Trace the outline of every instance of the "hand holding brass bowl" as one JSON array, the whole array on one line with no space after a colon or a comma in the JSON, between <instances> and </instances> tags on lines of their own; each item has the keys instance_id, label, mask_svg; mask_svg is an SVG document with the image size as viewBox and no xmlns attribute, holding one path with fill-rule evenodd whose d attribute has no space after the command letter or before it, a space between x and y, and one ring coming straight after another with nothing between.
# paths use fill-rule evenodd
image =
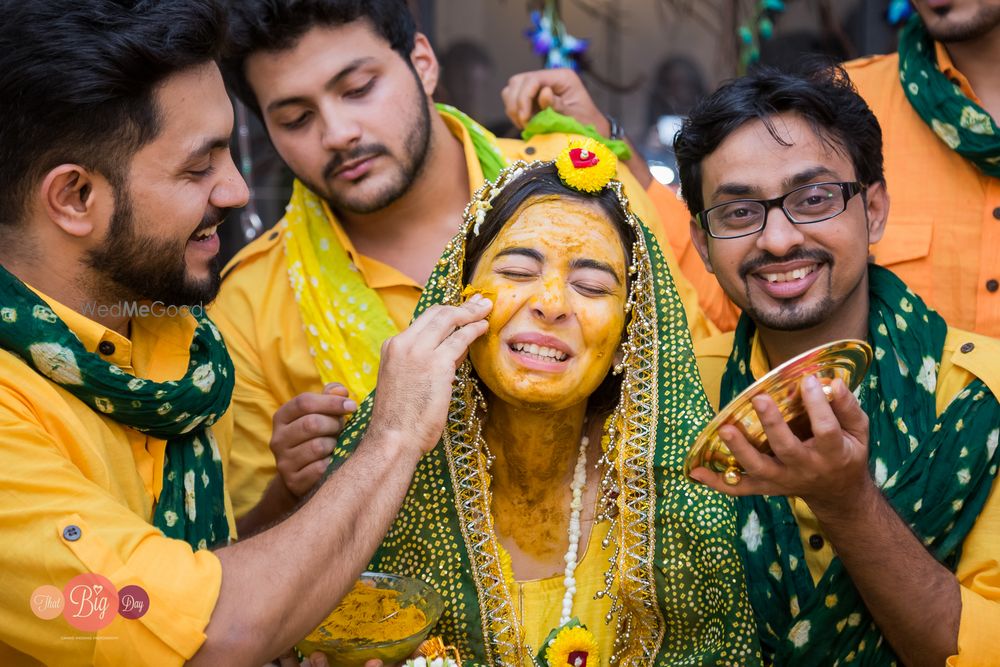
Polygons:
<instances>
[{"instance_id":1,"label":"hand holding brass bowl","mask_svg":"<svg viewBox=\"0 0 1000 667\"><path fill-rule=\"evenodd\" d=\"M807 375L815 375L829 398L832 381L839 377L853 392L864 377L872 358L871 348L865 341L846 339L822 345L803 353L779 366L751 385L720 411L699 436L689 453L685 463L685 473L689 474L694 468L703 466L713 471L723 473L728 484L736 484L745 472L718 434L719 427L729 424L737 427L754 447L766 454L771 453L763 427L750 399L758 395L767 393L774 400L790 429L801 440L811 436L809 418L800 395L800 382Z\"/></svg>"}]
</instances>

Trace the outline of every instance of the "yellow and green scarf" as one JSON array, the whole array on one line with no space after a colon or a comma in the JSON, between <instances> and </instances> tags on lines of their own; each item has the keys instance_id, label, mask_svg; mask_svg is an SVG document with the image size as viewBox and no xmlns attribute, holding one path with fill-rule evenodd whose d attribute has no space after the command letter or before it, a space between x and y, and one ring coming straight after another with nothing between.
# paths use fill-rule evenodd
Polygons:
<instances>
[{"instance_id":1,"label":"yellow and green scarf","mask_svg":"<svg viewBox=\"0 0 1000 667\"><path fill-rule=\"evenodd\" d=\"M911 105L923 120L948 147L973 163L985 174L1000 178L1000 131L996 122L985 109L965 95L960 88L942 73L936 60L934 43L919 16L915 13L900 33L898 51L901 84Z\"/></svg>"},{"instance_id":2,"label":"yellow and green scarf","mask_svg":"<svg viewBox=\"0 0 1000 667\"><path fill-rule=\"evenodd\" d=\"M41 298L5 269L0 266L0 347L18 356L36 372L75 396L96 412L147 435L166 440L162 489L155 507L153 523L168 537L184 540L195 549L203 549L227 542L229 537L221 456L210 427L228 410L234 384L233 364L220 334L208 317L200 316L191 346L188 373L176 381L156 382L135 377L86 349L80 340Z\"/></svg>"}]
</instances>

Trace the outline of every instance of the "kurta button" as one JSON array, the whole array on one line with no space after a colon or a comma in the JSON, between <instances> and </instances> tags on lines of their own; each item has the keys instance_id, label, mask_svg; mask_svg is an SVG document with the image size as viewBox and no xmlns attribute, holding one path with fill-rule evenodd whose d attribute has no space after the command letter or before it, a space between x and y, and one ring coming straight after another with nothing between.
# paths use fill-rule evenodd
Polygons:
<instances>
[{"instance_id":1,"label":"kurta button","mask_svg":"<svg viewBox=\"0 0 1000 667\"><path fill-rule=\"evenodd\" d=\"M105 340L100 342L98 346L98 350L102 355L107 356L113 355L116 349L114 343L110 341Z\"/></svg>"},{"instance_id":2,"label":"kurta button","mask_svg":"<svg viewBox=\"0 0 1000 667\"><path fill-rule=\"evenodd\" d=\"M995 279L991 279L986 282L986 289L990 292L996 292L1000 287L1000 283Z\"/></svg>"},{"instance_id":3,"label":"kurta button","mask_svg":"<svg viewBox=\"0 0 1000 667\"><path fill-rule=\"evenodd\" d=\"M808 541L811 548L815 550L819 550L823 548L824 544L824 540L822 536L818 534L814 534L809 537Z\"/></svg>"},{"instance_id":4,"label":"kurta button","mask_svg":"<svg viewBox=\"0 0 1000 667\"><path fill-rule=\"evenodd\" d=\"M536 148L532 146L529 146L525 148L525 153L528 155L534 155L536 152Z\"/></svg>"},{"instance_id":5,"label":"kurta button","mask_svg":"<svg viewBox=\"0 0 1000 667\"><path fill-rule=\"evenodd\" d=\"M996 219L1000 220L1000 206L999 206L995 208L994 208L992 212L993 217Z\"/></svg>"},{"instance_id":6,"label":"kurta button","mask_svg":"<svg viewBox=\"0 0 1000 667\"><path fill-rule=\"evenodd\" d=\"M276 229L270 233L268 237L268 240L272 240L276 239L279 233Z\"/></svg>"},{"instance_id":7,"label":"kurta button","mask_svg":"<svg viewBox=\"0 0 1000 667\"><path fill-rule=\"evenodd\" d=\"M62 533L64 539L68 541L77 541L81 536L81 532L80 528L76 525L70 525L65 527Z\"/></svg>"},{"instance_id":8,"label":"kurta button","mask_svg":"<svg viewBox=\"0 0 1000 667\"><path fill-rule=\"evenodd\" d=\"M970 342L967 342L960 346L960 351L963 353L968 353L972 351L975 347L974 343Z\"/></svg>"}]
</instances>

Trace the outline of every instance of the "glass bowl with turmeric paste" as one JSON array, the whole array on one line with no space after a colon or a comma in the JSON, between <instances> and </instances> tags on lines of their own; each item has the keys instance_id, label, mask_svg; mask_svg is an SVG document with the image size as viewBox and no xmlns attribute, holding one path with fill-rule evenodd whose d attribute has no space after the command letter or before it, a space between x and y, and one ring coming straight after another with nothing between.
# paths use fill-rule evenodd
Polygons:
<instances>
[{"instance_id":1,"label":"glass bowl with turmeric paste","mask_svg":"<svg viewBox=\"0 0 1000 667\"><path fill-rule=\"evenodd\" d=\"M444 608L443 599L433 588L420 579L384 573L365 572L324 622L296 646L306 656L317 651L324 653L332 667L363 667L368 660L377 659L388 665L404 660L412 655L424 640L438 620Z\"/></svg>"}]
</instances>

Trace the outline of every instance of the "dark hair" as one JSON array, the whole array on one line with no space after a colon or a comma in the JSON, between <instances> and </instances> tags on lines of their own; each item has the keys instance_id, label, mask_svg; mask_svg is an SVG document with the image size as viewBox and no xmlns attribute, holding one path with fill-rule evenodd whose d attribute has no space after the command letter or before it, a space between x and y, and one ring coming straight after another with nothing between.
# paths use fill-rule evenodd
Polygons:
<instances>
[{"instance_id":1,"label":"dark hair","mask_svg":"<svg viewBox=\"0 0 1000 667\"><path fill-rule=\"evenodd\" d=\"M0 225L16 223L24 214L31 189L49 170L62 163L75 163L104 175L116 189L125 185L125 168L133 153L156 137L162 129L154 92L171 75L217 59L224 34L224 11L212 0L86 0L48 0L42 1L0 0L0 175Z\"/></svg>"},{"instance_id":2,"label":"dark hair","mask_svg":"<svg viewBox=\"0 0 1000 667\"><path fill-rule=\"evenodd\" d=\"M334 27L366 19L373 29L408 63L413 48L416 29L414 19L405 0L233 0L231 9L228 36L223 68L227 83L234 94L257 114L261 113L255 94L245 76L245 61L256 52L277 52L293 48L302 36L315 27Z\"/></svg>"},{"instance_id":3,"label":"dark hair","mask_svg":"<svg viewBox=\"0 0 1000 667\"><path fill-rule=\"evenodd\" d=\"M853 164L857 179L865 186L884 181L881 128L875 116L855 89L846 72L841 67L826 67L803 76L762 67L750 74L725 84L697 105L678 133L674 144L683 195L692 216L704 209L701 164L733 132L749 121L760 120L779 144L788 145L773 126L773 116L785 112L796 113L808 122L814 131L834 149L847 155Z\"/></svg>"},{"instance_id":4,"label":"dark hair","mask_svg":"<svg viewBox=\"0 0 1000 667\"><path fill-rule=\"evenodd\" d=\"M628 221L615 192L607 186L594 195L573 189L562 183L553 164L548 163L529 169L506 186L493 202L492 207L486 214L478 233L469 237L466 244L463 285L467 284L483 254L507 223L526 202L542 197L553 196L597 204L610 221L621 239L627 266L632 264L632 248L636 240L636 233ZM609 373L590 397L589 407L592 412L610 412L618 401L621 385L621 377ZM625 276L627 290L629 276Z\"/></svg>"}]
</instances>

